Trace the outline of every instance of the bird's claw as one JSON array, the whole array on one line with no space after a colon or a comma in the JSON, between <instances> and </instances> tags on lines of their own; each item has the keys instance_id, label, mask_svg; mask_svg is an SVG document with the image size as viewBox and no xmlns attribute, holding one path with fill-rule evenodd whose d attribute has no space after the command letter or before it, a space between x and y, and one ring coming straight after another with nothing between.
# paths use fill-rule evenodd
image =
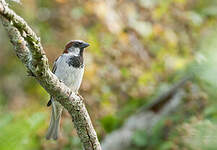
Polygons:
<instances>
[{"instance_id":1,"label":"bird's claw","mask_svg":"<svg viewBox=\"0 0 217 150\"><path fill-rule=\"evenodd\" d=\"M70 92L70 96L68 97L71 97L71 95L74 99L79 100L80 99L79 95L76 94L78 93Z\"/></svg>"},{"instance_id":2,"label":"bird's claw","mask_svg":"<svg viewBox=\"0 0 217 150\"><path fill-rule=\"evenodd\" d=\"M75 94L79 97L80 97L81 100L83 100L83 97L78 93Z\"/></svg>"}]
</instances>

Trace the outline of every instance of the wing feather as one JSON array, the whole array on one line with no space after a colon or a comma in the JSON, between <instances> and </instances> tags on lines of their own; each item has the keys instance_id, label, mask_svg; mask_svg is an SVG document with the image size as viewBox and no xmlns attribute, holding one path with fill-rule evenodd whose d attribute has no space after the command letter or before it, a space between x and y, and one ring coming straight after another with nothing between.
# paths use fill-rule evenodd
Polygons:
<instances>
[{"instance_id":1,"label":"wing feather","mask_svg":"<svg viewBox=\"0 0 217 150\"><path fill-rule=\"evenodd\" d=\"M57 67L57 62L60 57L58 57L54 62L52 70L53 73L55 74ZM50 99L47 104L47 108L48 107L52 104L52 97L50 97Z\"/></svg>"},{"instance_id":2,"label":"wing feather","mask_svg":"<svg viewBox=\"0 0 217 150\"><path fill-rule=\"evenodd\" d=\"M58 57L54 62L52 70L52 71L54 74L57 68L57 62L60 57Z\"/></svg>"}]
</instances>

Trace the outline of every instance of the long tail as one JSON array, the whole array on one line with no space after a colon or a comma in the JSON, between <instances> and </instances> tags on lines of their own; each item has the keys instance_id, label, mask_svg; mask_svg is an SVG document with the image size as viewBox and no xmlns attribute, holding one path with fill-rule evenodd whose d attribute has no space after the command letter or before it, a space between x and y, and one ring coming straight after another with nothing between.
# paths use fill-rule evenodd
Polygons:
<instances>
[{"instance_id":1,"label":"long tail","mask_svg":"<svg viewBox=\"0 0 217 150\"><path fill-rule=\"evenodd\" d=\"M60 104L52 99L51 98L52 108L52 112L51 116L50 125L47 132L46 137L47 140L53 139L56 140L58 139L58 135L60 122L62 111L63 108L62 107Z\"/></svg>"}]
</instances>

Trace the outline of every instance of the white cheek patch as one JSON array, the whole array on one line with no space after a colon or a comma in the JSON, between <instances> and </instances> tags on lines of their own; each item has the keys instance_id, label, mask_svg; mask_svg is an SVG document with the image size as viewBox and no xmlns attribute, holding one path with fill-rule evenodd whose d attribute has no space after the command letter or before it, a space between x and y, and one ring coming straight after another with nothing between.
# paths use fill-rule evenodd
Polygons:
<instances>
[{"instance_id":1,"label":"white cheek patch","mask_svg":"<svg viewBox=\"0 0 217 150\"><path fill-rule=\"evenodd\" d=\"M80 52L80 50L81 49L72 47L68 49L68 50L71 54L76 55L78 56Z\"/></svg>"},{"instance_id":2,"label":"white cheek patch","mask_svg":"<svg viewBox=\"0 0 217 150\"><path fill-rule=\"evenodd\" d=\"M76 55L79 55L80 51L80 49L79 48L75 48L75 50L74 50Z\"/></svg>"}]
</instances>

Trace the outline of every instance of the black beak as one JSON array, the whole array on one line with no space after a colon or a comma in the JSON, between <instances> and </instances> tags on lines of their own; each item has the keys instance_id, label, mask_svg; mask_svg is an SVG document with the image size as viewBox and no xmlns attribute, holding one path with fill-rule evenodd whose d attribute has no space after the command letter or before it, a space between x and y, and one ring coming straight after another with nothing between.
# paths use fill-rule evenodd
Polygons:
<instances>
[{"instance_id":1,"label":"black beak","mask_svg":"<svg viewBox=\"0 0 217 150\"><path fill-rule=\"evenodd\" d=\"M89 44L84 42L84 44L83 42L80 46L80 48L85 48L89 46Z\"/></svg>"}]
</instances>

